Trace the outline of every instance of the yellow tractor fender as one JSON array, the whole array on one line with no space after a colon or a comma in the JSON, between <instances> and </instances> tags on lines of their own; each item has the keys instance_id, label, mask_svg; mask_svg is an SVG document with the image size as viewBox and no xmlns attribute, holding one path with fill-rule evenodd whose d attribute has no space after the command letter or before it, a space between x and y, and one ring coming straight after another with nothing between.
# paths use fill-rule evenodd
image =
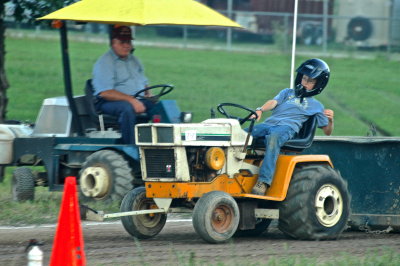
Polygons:
<instances>
[{"instance_id":1,"label":"yellow tractor fender","mask_svg":"<svg viewBox=\"0 0 400 266\"><path fill-rule=\"evenodd\" d=\"M277 201L283 201L286 197L289 186L295 169L297 165L306 163L308 164L310 163L329 164L333 169L333 165L328 155L280 155L277 161L276 168L272 184L266 195L269 199Z\"/></svg>"}]
</instances>

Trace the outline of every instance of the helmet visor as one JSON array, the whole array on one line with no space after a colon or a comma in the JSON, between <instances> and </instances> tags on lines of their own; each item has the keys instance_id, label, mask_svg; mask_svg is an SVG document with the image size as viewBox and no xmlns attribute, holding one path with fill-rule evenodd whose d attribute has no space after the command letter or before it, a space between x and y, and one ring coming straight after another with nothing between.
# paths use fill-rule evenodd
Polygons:
<instances>
[{"instance_id":1,"label":"helmet visor","mask_svg":"<svg viewBox=\"0 0 400 266\"><path fill-rule=\"evenodd\" d=\"M322 69L311 64L304 64L299 68L297 72L307 76L310 78L315 79L320 76L323 70L324 69Z\"/></svg>"}]
</instances>

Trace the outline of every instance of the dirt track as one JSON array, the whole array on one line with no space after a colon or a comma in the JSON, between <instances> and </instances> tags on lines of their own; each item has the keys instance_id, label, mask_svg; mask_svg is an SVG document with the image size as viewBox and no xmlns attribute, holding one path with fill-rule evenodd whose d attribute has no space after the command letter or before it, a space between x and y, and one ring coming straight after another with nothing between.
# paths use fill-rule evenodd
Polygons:
<instances>
[{"instance_id":1,"label":"dirt track","mask_svg":"<svg viewBox=\"0 0 400 266\"><path fill-rule=\"evenodd\" d=\"M145 264L150 265L156 264L163 265L189 265L190 256L194 256L195 261L214 264L222 262L226 265L243 265L256 262L265 263L273 257L298 256L317 258L317 261L328 261L335 256L345 252L354 256L363 256L373 250L390 248L396 252L400 252L400 234L369 234L361 232L345 232L338 241L298 241L290 239L281 233L272 225L268 233L256 238L236 238L230 243L215 245L205 243L194 231L191 221L187 219L169 219L165 227L159 235L152 239L136 242L125 231L120 223L97 224L89 223L83 223L85 250L88 265L141 265ZM33 238L46 242L42 248L45 258L45 265L48 265L55 230L55 226L41 226L34 228L0 228L0 265L26 265L26 261L24 249L29 239Z\"/></svg>"}]
</instances>

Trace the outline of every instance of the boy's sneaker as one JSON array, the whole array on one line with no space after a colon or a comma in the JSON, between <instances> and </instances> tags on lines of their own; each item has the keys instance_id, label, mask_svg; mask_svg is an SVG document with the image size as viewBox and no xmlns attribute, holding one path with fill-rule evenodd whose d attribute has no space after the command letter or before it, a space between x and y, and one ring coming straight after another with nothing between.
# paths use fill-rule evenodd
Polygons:
<instances>
[{"instance_id":1,"label":"boy's sneaker","mask_svg":"<svg viewBox=\"0 0 400 266\"><path fill-rule=\"evenodd\" d=\"M269 186L268 184L258 181L257 182L254 186L251 193L257 195L265 196L263 195L265 195L267 190L268 190Z\"/></svg>"}]
</instances>

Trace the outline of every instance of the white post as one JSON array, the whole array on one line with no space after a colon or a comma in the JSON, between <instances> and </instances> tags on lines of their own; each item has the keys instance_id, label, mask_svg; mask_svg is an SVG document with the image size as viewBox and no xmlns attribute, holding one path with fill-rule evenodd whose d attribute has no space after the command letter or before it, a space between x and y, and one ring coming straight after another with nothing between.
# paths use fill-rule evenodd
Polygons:
<instances>
[{"instance_id":1,"label":"white post","mask_svg":"<svg viewBox=\"0 0 400 266\"><path fill-rule=\"evenodd\" d=\"M183 28L183 36L184 48L187 48L188 32L188 28L187 25L184 25Z\"/></svg>"},{"instance_id":2,"label":"white post","mask_svg":"<svg viewBox=\"0 0 400 266\"><path fill-rule=\"evenodd\" d=\"M324 0L323 5L323 53L327 53L327 48L328 30L328 1L330 0Z\"/></svg>"},{"instance_id":3,"label":"white post","mask_svg":"<svg viewBox=\"0 0 400 266\"><path fill-rule=\"evenodd\" d=\"M294 13L293 31L292 50L292 54L290 80L290 88L293 88L294 90L294 76L295 58L296 44L297 26L297 22L298 4L298 0L295 0Z\"/></svg>"},{"instance_id":4,"label":"white post","mask_svg":"<svg viewBox=\"0 0 400 266\"><path fill-rule=\"evenodd\" d=\"M227 50L231 50L232 40L232 29L230 26L227 30ZM227 5L227 13L229 18L232 19L232 12L233 4L232 0L228 0Z\"/></svg>"}]
</instances>

